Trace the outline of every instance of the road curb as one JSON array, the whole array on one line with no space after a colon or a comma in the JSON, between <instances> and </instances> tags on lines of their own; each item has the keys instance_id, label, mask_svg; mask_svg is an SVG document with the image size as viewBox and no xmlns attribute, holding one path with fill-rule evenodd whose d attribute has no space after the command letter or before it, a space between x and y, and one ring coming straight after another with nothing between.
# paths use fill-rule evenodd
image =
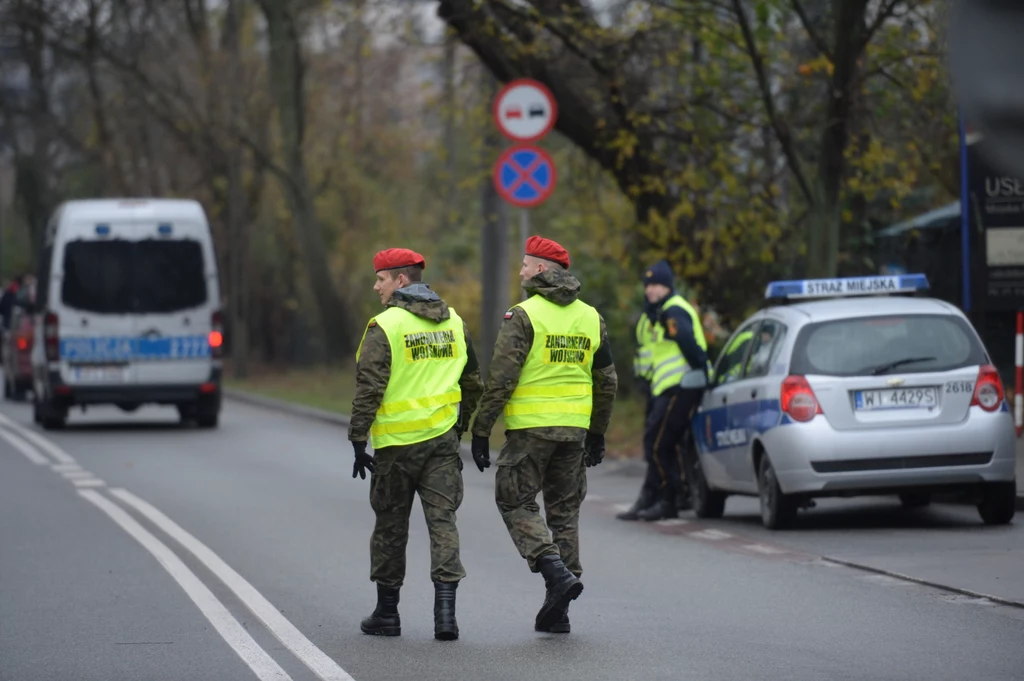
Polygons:
<instances>
[{"instance_id":1,"label":"road curb","mask_svg":"<svg viewBox=\"0 0 1024 681\"><path fill-rule=\"evenodd\" d=\"M1007 599L927 580L850 561L821 555L821 560L838 565L858 570L886 576L896 579L957 594L986 600L1006 606L1024 609L1024 602Z\"/></svg>"},{"instance_id":2,"label":"road curb","mask_svg":"<svg viewBox=\"0 0 1024 681\"><path fill-rule=\"evenodd\" d=\"M350 417L344 414L307 406L284 400L268 397L247 391L226 387L222 389L223 395L231 399L252 405L301 417L317 420L341 427L347 428L350 424ZM467 444L461 443L461 453L464 458L472 458L471 448Z\"/></svg>"}]
</instances>

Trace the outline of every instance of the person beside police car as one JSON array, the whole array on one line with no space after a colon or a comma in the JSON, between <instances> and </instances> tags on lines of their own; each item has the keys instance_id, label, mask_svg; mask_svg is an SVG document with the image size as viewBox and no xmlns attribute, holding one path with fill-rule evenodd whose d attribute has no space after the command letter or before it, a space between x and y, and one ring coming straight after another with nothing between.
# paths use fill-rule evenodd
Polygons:
<instances>
[{"instance_id":1,"label":"person beside police car","mask_svg":"<svg viewBox=\"0 0 1024 681\"><path fill-rule=\"evenodd\" d=\"M635 347L633 366L634 377L637 387L645 402L644 417L645 425L654 401L651 392L651 381L653 373L653 351L655 323L659 309L645 297L641 314L634 329ZM637 520L639 512L651 507L657 501L660 477L652 449L644 442L643 450L646 472L638 499L630 508L615 517L624 520Z\"/></svg>"},{"instance_id":2,"label":"person beside police car","mask_svg":"<svg viewBox=\"0 0 1024 681\"><path fill-rule=\"evenodd\" d=\"M371 540L371 580L377 584L378 601L372 615L361 622L361 631L370 635L399 636L402 629L397 605L405 574L410 512L416 495L420 496L430 540L431 576L435 589L435 639L455 640L460 635L455 615L455 595L458 584L466 575L461 559L456 514L464 495L460 441L483 390L477 359L466 324L421 278L426 263L421 255L407 249L390 249L377 253L373 260L376 277L374 288L386 309L369 321L357 352L356 386L348 435L355 453L353 478L371 473L369 497L376 521ZM366 453L368 438L375 454Z\"/></svg>"},{"instance_id":3,"label":"person beside police car","mask_svg":"<svg viewBox=\"0 0 1024 681\"><path fill-rule=\"evenodd\" d=\"M663 259L646 271L643 280L647 299L655 307L651 386L652 404L645 423L644 446L652 452L656 476L645 480L644 486L656 486L656 499L650 506L633 514L620 514L620 518L650 521L677 517L681 506L685 509L689 503L683 479L685 469L682 450L693 413L699 405L709 374L706 340L698 313L688 301L675 291L673 271ZM642 496L633 507L639 507L643 500Z\"/></svg>"},{"instance_id":4,"label":"person beside police car","mask_svg":"<svg viewBox=\"0 0 1024 681\"><path fill-rule=\"evenodd\" d=\"M535 618L535 631L569 633L568 605L582 592L579 534L580 505L586 494L586 468L601 463L605 452L605 434L609 425L617 388L617 377L605 322L596 309L579 299L580 283L568 270L571 256L558 242L535 236L528 238L520 275L528 298L507 311L493 351L486 388L472 427L472 453L480 472L490 466L489 435L499 415L503 413L507 438L496 461L495 500L513 542L532 572L543 574L546 588L545 599ZM537 494L543 494L546 519L540 516Z\"/></svg>"}]
</instances>

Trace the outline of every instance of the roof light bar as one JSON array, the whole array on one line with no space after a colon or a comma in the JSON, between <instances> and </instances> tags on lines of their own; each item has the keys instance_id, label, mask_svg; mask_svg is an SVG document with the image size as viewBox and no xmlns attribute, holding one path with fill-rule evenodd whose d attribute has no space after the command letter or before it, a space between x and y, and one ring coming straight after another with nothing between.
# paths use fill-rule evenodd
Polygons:
<instances>
[{"instance_id":1,"label":"roof light bar","mask_svg":"<svg viewBox=\"0 0 1024 681\"><path fill-rule=\"evenodd\" d=\"M930 288L927 278L924 274L907 274L894 276L877 276L825 279L813 279L770 282L766 288L765 299L793 299L830 298L907 293L927 290Z\"/></svg>"}]
</instances>

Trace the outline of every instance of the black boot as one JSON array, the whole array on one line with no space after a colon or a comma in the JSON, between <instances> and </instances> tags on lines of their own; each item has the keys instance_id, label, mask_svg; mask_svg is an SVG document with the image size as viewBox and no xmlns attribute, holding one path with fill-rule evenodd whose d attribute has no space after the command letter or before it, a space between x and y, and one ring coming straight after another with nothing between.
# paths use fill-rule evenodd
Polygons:
<instances>
[{"instance_id":1,"label":"black boot","mask_svg":"<svg viewBox=\"0 0 1024 681\"><path fill-rule=\"evenodd\" d=\"M648 521L654 521L678 517L678 510L675 503L675 497L674 493L670 493L668 497L662 499L649 508L639 513L638 516L641 520Z\"/></svg>"},{"instance_id":2,"label":"black boot","mask_svg":"<svg viewBox=\"0 0 1024 681\"><path fill-rule=\"evenodd\" d=\"M539 631L548 631L562 613L567 611L569 602L576 599L583 590L583 584L570 572L566 568L560 557L556 554L548 554L538 558L537 565L544 577L547 590L544 602L537 614L535 622L535 629Z\"/></svg>"},{"instance_id":3,"label":"black boot","mask_svg":"<svg viewBox=\"0 0 1024 681\"><path fill-rule=\"evenodd\" d=\"M455 614L455 606L457 582L446 583L434 582L435 592L434 615L434 637L438 640L458 640L459 632Z\"/></svg>"},{"instance_id":4,"label":"black boot","mask_svg":"<svg viewBox=\"0 0 1024 681\"><path fill-rule=\"evenodd\" d=\"M361 621L361 631L366 634L384 636L400 636L401 632L400 618L397 607L399 602L399 589L384 586L377 584L378 599L377 605L371 616Z\"/></svg>"},{"instance_id":5,"label":"black boot","mask_svg":"<svg viewBox=\"0 0 1024 681\"><path fill-rule=\"evenodd\" d=\"M570 633L570 624L567 610L560 613L559 615L547 629L542 629L535 625L535 630L550 633Z\"/></svg>"},{"instance_id":6,"label":"black boot","mask_svg":"<svg viewBox=\"0 0 1024 681\"><path fill-rule=\"evenodd\" d=\"M656 495L651 491L642 487L639 497L632 507L626 511L619 513L616 517L621 520L634 521L639 519L639 513L645 510L655 503L657 499Z\"/></svg>"},{"instance_id":7,"label":"black boot","mask_svg":"<svg viewBox=\"0 0 1024 681\"><path fill-rule=\"evenodd\" d=\"M676 498L676 507L678 511L686 511L692 509L690 491L688 483L684 481L682 485L681 489Z\"/></svg>"}]
</instances>

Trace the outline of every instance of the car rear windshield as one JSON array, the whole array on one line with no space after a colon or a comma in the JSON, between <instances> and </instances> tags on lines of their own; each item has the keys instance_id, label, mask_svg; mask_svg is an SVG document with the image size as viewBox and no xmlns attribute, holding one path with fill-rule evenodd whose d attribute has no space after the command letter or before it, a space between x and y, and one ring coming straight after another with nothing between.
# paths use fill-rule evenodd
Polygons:
<instances>
[{"instance_id":1,"label":"car rear windshield","mask_svg":"<svg viewBox=\"0 0 1024 681\"><path fill-rule=\"evenodd\" d=\"M110 314L136 314L169 313L197 307L205 303L208 295L201 244L194 240L153 240L130 241L114 239L106 241L72 241L65 246L62 298L65 305L81 311Z\"/></svg>"},{"instance_id":2,"label":"car rear windshield","mask_svg":"<svg viewBox=\"0 0 1024 681\"><path fill-rule=\"evenodd\" d=\"M810 324L802 329L795 343L791 367L792 373L840 376L851 376L892 373L921 373L951 370L967 366L984 364L988 361L983 347L966 320L950 315L895 315L852 318Z\"/></svg>"}]
</instances>

